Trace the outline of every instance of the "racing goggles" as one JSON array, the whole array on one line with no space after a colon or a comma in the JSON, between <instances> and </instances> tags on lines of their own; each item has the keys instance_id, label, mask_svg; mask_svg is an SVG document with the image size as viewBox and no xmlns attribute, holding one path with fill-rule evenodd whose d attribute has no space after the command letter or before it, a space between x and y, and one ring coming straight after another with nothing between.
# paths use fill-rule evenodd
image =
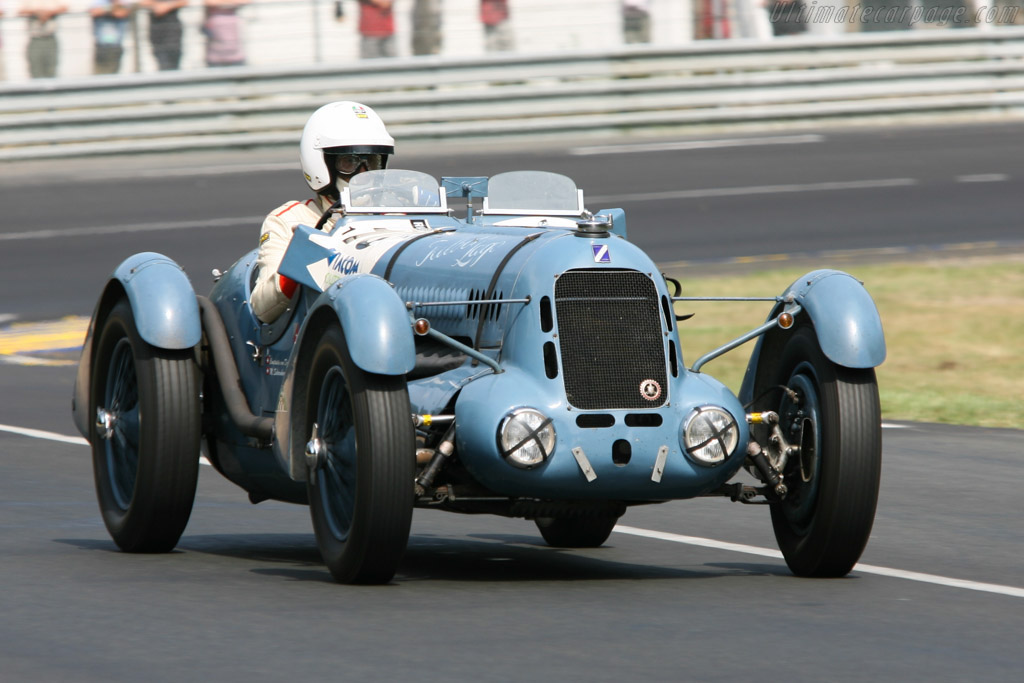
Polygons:
<instances>
[{"instance_id":1,"label":"racing goggles","mask_svg":"<svg viewBox=\"0 0 1024 683\"><path fill-rule=\"evenodd\" d=\"M340 173L344 175L350 175L358 172L364 165L366 170L378 170L382 168L383 160L383 155L379 154L342 154L335 156L335 169Z\"/></svg>"}]
</instances>

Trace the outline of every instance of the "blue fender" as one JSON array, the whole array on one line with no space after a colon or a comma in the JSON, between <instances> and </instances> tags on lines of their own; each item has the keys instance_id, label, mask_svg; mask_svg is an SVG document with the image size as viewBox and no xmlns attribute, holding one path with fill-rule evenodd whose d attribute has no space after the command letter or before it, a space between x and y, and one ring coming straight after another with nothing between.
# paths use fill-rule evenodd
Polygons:
<instances>
[{"instance_id":1,"label":"blue fender","mask_svg":"<svg viewBox=\"0 0 1024 683\"><path fill-rule=\"evenodd\" d=\"M814 324L818 339L823 352L833 363L851 368L871 368L882 364L886 357L886 348L880 316L873 300L861 283L849 274L834 270L816 270L798 279L788 288L784 296L792 296L805 310Z\"/></svg>"},{"instance_id":2,"label":"blue fender","mask_svg":"<svg viewBox=\"0 0 1024 683\"><path fill-rule=\"evenodd\" d=\"M199 309L194 290L184 270L172 260L160 254L145 252L130 257L121 263L113 273L113 278L120 282L129 299L138 332L144 341L153 346L165 349L188 349L200 343L202 331Z\"/></svg>"},{"instance_id":3,"label":"blue fender","mask_svg":"<svg viewBox=\"0 0 1024 683\"><path fill-rule=\"evenodd\" d=\"M87 415L91 377L93 346L98 324L120 297L127 295L139 334L146 343L159 348L180 350L194 347L201 340L201 324L195 292L182 268L172 260L158 253L144 252L129 257L116 268L97 302L82 349L72 400L72 412L74 421L81 434L88 439L91 416Z\"/></svg>"},{"instance_id":4,"label":"blue fender","mask_svg":"<svg viewBox=\"0 0 1024 683\"><path fill-rule=\"evenodd\" d=\"M352 360L359 368L370 373L390 375L403 375L411 371L415 364L415 347L409 312L404 303L387 281L375 275L359 274L343 278L321 294L311 308L306 321L318 318L321 309L328 306L333 309L342 327Z\"/></svg>"},{"instance_id":5,"label":"blue fender","mask_svg":"<svg viewBox=\"0 0 1024 683\"><path fill-rule=\"evenodd\" d=\"M880 316L873 300L861 283L849 274L834 270L817 270L807 274L792 283L782 297L799 304L803 310L796 318L807 315L813 323L820 347L827 358L836 364L851 368L873 368L884 362L887 353ZM772 357L782 351L788 331L774 328L758 339L746 371L740 392L740 398L745 404L754 399L755 386L760 386L759 367L762 356ZM784 304L780 303L772 310L769 320L781 313Z\"/></svg>"}]
</instances>

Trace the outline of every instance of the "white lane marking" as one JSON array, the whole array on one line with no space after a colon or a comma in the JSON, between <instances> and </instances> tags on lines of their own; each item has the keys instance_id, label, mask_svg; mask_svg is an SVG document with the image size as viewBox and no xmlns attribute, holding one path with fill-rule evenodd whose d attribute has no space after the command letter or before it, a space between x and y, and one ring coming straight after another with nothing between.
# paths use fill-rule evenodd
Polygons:
<instances>
[{"instance_id":1,"label":"white lane marking","mask_svg":"<svg viewBox=\"0 0 1024 683\"><path fill-rule=\"evenodd\" d=\"M613 530L620 533L660 540L691 545L779 559L783 558L780 551L698 537L688 536L644 529L618 524Z\"/></svg>"},{"instance_id":2,"label":"white lane marking","mask_svg":"<svg viewBox=\"0 0 1024 683\"><path fill-rule=\"evenodd\" d=\"M858 563L853 569L854 572L866 573L944 586L991 593L1013 597L1024 598L1024 588L964 580L917 572L908 571Z\"/></svg>"},{"instance_id":3,"label":"white lane marking","mask_svg":"<svg viewBox=\"0 0 1024 683\"><path fill-rule=\"evenodd\" d=\"M46 229L0 234L0 241L59 238L153 231L242 226L249 225L255 230L263 221L266 216L252 216L248 217L232 217L186 221L172 221L138 224L140 223L117 225L59 229Z\"/></svg>"},{"instance_id":4,"label":"white lane marking","mask_svg":"<svg viewBox=\"0 0 1024 683\"><path fill-rule=\"evenodd\" d=\"M961 175L956 177L956 182L963 183L999 182L1003 182L1009 180L1010 176L1006 174L998 173L989 173L985 174Z\"/></svg>"},{"instance_id":5,"label":"white lane marking","mask_svg":"<svg viewBox=\"0 0 1024 683\"><path fill-rule=\"evenodd\" d=\"M9 425L0 424L0 431L9 432L30 437L80 445L88 445L88 441L81 437L71 437L52 432L18 427Z\"/></svg>"},{"instance_id":6,"label":"white lane marking","mask_svg":"<svg viewBox=\"0 0 1024 683\"><path fill-rule=\"evenodd\" d=\"M57 358L38 358L33 355L25 355L18 353L5 353L0 356L0 362L6 366L37 366L41 368L64 368L68 366L78 366L78 360L61 360ZM83 348L80 344L76 349Z\"/></svg>"},{"instance_id":7,"label":"white lane marking","mask_svg":"<svg viewBox=\"0 0 1024 683\"><path fill-rule=\"evenodd\" d=\"M0 314L0 324L13 321L17 319L17 314Z\"/></svg>"},{"instance_id":8,"label":"white lane marking","mask_svg":"<svg viewBox=\"0 0 1024 683\"><path fill-rule=\"evenodd\" d=\"M889 423L881 423L881 427L884 429L903 429L908 428L908 425L897 424Z\"/></svg>"},{"instance_id":9,"label":"white lane marking","mask_svg":"<svg viewBox=\"0 0 1024 683\"><path fill-rule=\"evenodd\" d=\"M861 573L878 575L969 590L994 593L1007 596L1024 598L1024 588L972 581L864 564L856 564L852 571ZM778 559L782 559L781 551L696 537L649 530L616 524L614 531L625 534L678 543Z\"/></svg>"},{"instance_id":10,"label":"white lane marking","mask_svg":"<svg viewBox=\"0 0 1024 683\"><path fill-rule=\"evenodd\" d=\"M88 446L89 442L85 439L81 437L74 437L48 431L24 428L8 425L0 424L0 431L12 433L30 437L78 445L83 445ZM204 456L200 456L200 463L204 465L211 465L210 461Z\"/></svg>"},{"instance_id":11,"label":"white lane marking","mask_svg":"<svg viewBox=\"0 0 1024 683\"><path fill-rule=\"evenodd\" d=\"M569 150L569 155L580 156L648 152L675 151L756 146L821 143L826 139L823 135L804 135L776 136L749 138L697 140L655 143L642 143L576 147Z\"/></svg>"},{"instance_id":12,"label":"white lane marking","mask_svg":"<svg viewBox=\"0 0 1024 683\"><path fill-rule=\"evenodd\" d=\"M673 199L685 199L715 197L831 191L914 186L918 181L911 178L892 178L851 181L839 181L815 183L755 186L666 191L658 192L604 195L588 197L588 201L595 204L599 202L642 201Z\"/></svg>"}]
</instances>

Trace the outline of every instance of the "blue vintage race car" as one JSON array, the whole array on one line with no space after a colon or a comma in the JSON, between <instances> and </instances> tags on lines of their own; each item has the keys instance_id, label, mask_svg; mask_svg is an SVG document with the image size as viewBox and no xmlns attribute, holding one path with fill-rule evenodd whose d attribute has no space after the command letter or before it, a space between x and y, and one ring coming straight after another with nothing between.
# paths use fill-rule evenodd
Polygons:
<instances>
[{"instance_id":1,"label":"blue vintage race car","mask_svg":"<svg viewBox=\"0 0 1024 683\"><path fill-rule=\"evenodd\" d=\"M629 506L711 495L769 505L778 544L794 574L839 577L852 569L870 535L878 492L881 455L880 410L874 368L885 359L885 345L878 312L862 285L844 272L812 271L774 298L766 323L686 366L682 357L674 302L687 300L646 254L627 240L625 214L620 208L590 213L572 179L554 173L527 171L437 180L420 172L391 169L357 174L335 207L335 229L299 226L279 270L301 284L286 312L272 324L260 324L247 302L256 275L253 251L220 276L208 297L198 296L180 266L158 253L138 253L117 267L96 306L79 366L74 399L75 424L92 444L96 487L104 522L118 546L129 552L167 552L179 542L193 505L201 444L214 467L257 501L272 499L309 505L319 548L334 578L345 583L387 582L400 564L415 507L530 518L551 546L599 547ZM700 370L707 361L757 337L740 396Z\"/></svg>"}]
</instances>

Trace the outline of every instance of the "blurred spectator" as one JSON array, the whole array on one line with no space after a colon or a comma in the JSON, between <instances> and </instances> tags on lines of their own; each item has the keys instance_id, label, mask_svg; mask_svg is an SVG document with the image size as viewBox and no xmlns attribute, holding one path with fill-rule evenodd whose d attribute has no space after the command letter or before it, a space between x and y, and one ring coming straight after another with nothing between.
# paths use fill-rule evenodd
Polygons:
<instances>
[{"instance_id":1,"label":"blurred spectator","mask_svg":"<svg viewBox=\"0 0 1024 683\"><path fill-rule=\"evenodd\" d=\"M413 34L412 39L412 51L414 55L428 55L440 53L442 45L441 20L441 0L415 0L412 15Z\"/></svg>"},{"instance_id":2,"label":"blurred spectator","mask_svg":"<svg viewBox=\"0 0 1024 683\"><path fill-rule=\"evenodd\" d=\"M693 0L691 4L694 18L694 38L698 40L711 39L727 39L732 37L732 14L730 6L730 0Z\"/></svg>"},{"instance_id":3,"label":"blurred spectator","mask_svg":"<svg viewBox=\"0 0 1024 683\"><path fill-rule=\"evenodd\" d=\"M768 6L769 18L774 36L782 36L793 35L806 32L808 28L804 14L805 6L803 0L770 0Z\"/></svg>"},{"instance_id":4,"label":"blurred spectator","mask_svg":"<svg viewBox=\"0 0 1024 683\"><path fill-rule=\"evenodd\" d=\"M113 74L119 72L123 51L123 42L128 18L132 9L120 0L91 0L89 13L93 21L94 45L94 74Z\"/></svg>"},{"instance_id":5,"label":"blurred spectator","mask_svg":"<svg viewBox=\"0 0 1024 683\"><path fill-rule=\"evenodd\" d=\"M5 71L3 51L2 38L2 31L0 31L0 80L5 80L6 76ZM4 9L1 3L0 6L0 28L2 28L2 18L4 14Z\"/></svg>"},{"instance_id":6,"label":"blurred spectator","mask_svg":"<svg viewBox=\"0 0 1024 683\"><path fill-rule=\"evenodd\" d=\"M480 17L485 33L485 48L487 52L506 51L513 50L514 42L509 20L508 0L481 0L480 9Z\"/></svg>"},{"instance_id":7,"label":"blurred spectator","mask_svg":"<svg viewBox=\"0 0 1024 683\"><path fill-rule=\"evenodd\" d=\"M141 5L149 10L149 37L154 56L161 71L176 70L180 67L182 52L182 24L178 14L179 10L188 5L188 0L142 0Z\"/></svg>"},{"instance_id":8,"label":"blurred spectator","mask_svg":"<svg viewBox=\"0 0 1024 683\"><path fill-rule=\"evenodd\" d=\"M645 43L650 43L650 13L649 0L622 0L621 4L624 42L628 44Z\"/></svg>"},{"instance_id":9,"label":"blurred spectator","mask_svg":"<svg viewBox=\"0 0 1024 683\"><path fill-rule=\"evenodd\" d=\"M204 0L205 10L205 17L202 29L206 37L206 64L211 67L232 66L244 65L247 60L242 40L242 19L238 12L241 7L248 4L251 0Z\"/></svg>"},{"instance_id":10,"label":"blurred spectator","mask_svg":"<svg viewBox=\"0 0 1024 683\"><path fill-rule=\"evenodd\" d=\"M58 62L58 44L56 34L56 16L67 12L67 6L58 0L23 0L19 14L28 18L29 40L27 50L29 69L32 78L55 78Z\"/></svg>"},{"instance_id":11,"label":"blurred spectator","mask_svg":"<svg viewBox=\"0 0 1024 683\"><path fill-rule=\"evenodd\" d=\"M360 10L359 30L361 37L360 54L363 59L390 57L396 56L394 37L394 22L392 0L359 0Z\"/></svg>"}]
</instances>

